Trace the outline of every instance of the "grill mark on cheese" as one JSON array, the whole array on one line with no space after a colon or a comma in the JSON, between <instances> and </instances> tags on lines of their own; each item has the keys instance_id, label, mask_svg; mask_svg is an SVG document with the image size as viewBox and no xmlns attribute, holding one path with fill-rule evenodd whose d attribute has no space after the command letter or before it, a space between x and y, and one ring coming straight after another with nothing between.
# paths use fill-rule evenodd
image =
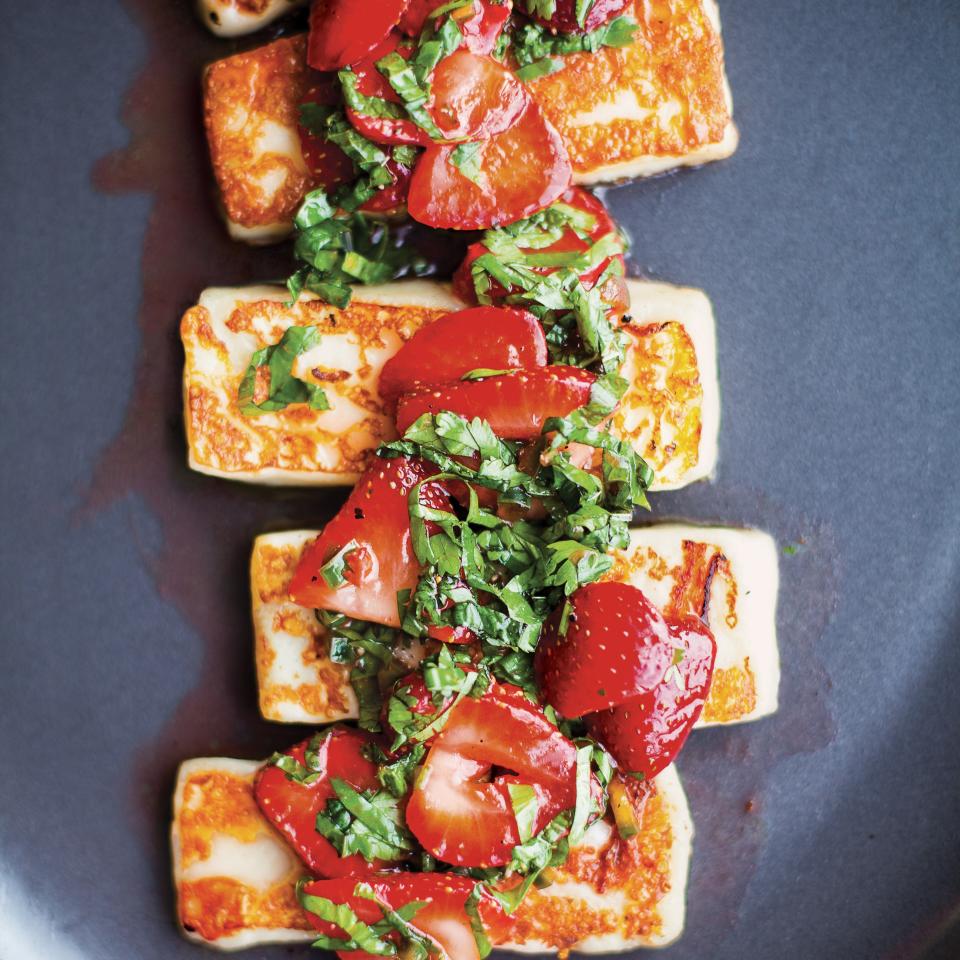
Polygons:
<instances>
[{"instance_id":1,"label":"grill mark on cheese","mask_svg":"<svg viewBox=\"0 0 960 960\"><path fill-rule=\"evenodd\" d=\"M278 548L260 538L256 541L251 561L251 583L254 601L253 612L255 643L255 655L261 715L271 720L323 718L331 720L356 716L356 701L349 678L349 668L330 660L328 635L310 610L292 603L288 598L289 585L307 537L296 537L296 542ZM278 655L277 646L281 636L289 649L284 656L297 658L300 683L282 682L274 673ZM284 663L283 676L287 678L289 671Z\"/></svg>"},{"instance_id":2,"label":"grill mark on cheese","mask_svg":"<svg viewBox=\"0 0 960 960\"><path fill-rule=\"evenodd\" d=\"M662 603L665 612L675 615L692 615L700 617L716 632L716 616L722 616L724 625L732 632L739 624L738 604L739 584L731 563L720 548L711 543L684 539L681 544L681 561L673 566L651 548L637 550L629 554L619 553L608 578L633 582L642 588L644 579L670 584L666 602ZM757 709L758 695L756 675L750 665L750 657L746 655L740 663L715 668L708 698L703 713L703 722L732 723L749 716ZM718 597L723 606L717 609Z\"/></svg>"},{"instance_id":3,"label":"grill mark on cheese","mask_svg":"<svg viewBox=\"0 0 960 960\"><path fill-rule=\"evenodd\" d=\"M534 888L517 911L513 939L522 942L533 940L556 949L560 957L588 937L616 935L628 941L653 938L663 933L663 920L659 907L671 887L670 851L674 840L670 811L654 782L648 786L647 797L639 818L642 830L632 838L624 841L613 829L606 843L599 847L585 846L573 849L565 865L553 871L555 884L574 883L586 884L602 897L606 892L625 897L630 903L627 911L598 907L583 899L550 896L550 888L542 892Z\"/></svg>"},{"instance_id":4,"label":"grill mark on cheese","mask_svg":"<svg viewBox=\"0 0 960 960\"><path fill-rule=\"evenodd\" d=\"M295 883L304 872L290 853L286 873L264 887L242 882L234 877L219 875L190 877L213 854L215 844L232 841L245 846L266 838L272 849L279 839L258 809L252 791L252 774L245 776L214 769L190 774L181 785L181 804L176 822L179 852L178 916L183 927L211 943L251 928L283 928L309 930L311 926L295 897ZM256 850L252 848L248 856L256 856Z\"/></svg>"}]
</instances>

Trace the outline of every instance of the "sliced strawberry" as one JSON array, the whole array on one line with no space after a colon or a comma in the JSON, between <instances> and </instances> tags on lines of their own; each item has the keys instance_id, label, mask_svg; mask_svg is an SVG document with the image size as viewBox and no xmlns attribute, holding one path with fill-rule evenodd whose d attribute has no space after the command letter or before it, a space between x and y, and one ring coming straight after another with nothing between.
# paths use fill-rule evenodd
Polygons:
<instances>
[{"instance_id":1,"label":"sliced strawberry","mask_svg":"<svg viewBox=\"0 0 960 960\"><path fill-rule=\"evenodd\" d=\"M527 89L514 73L490 56L482 56L460 48L439 62L432 75L430 111L435 122L446 138L453 140L484 140L509 130L532 102Z\"/></svg>"},{"instance_id":2,"label":"sliced strawberry","mask_svg":"<svg viewBox=\"0 0 960 960\"><path fill-rule=\"evenodd\" d=\"M545 421L552 417L563 417L589 402L595 376L579 368L564 366L550 366L474 381L464 381L401 396L397 408L397 428L402 435L420 415L448 410L468 419L478 417L487 420L495 433L503 439L529 440L540 435Z\"/></svg>"},{"instance_id":3,"label":"sliced strawberry","mask_svg":"<svg viewBox=\"0 0 960 960\"><path fill-rule=\"evenodd\" d=\"M356 171L351 160L340 148L323 137L318 136L298 122L298 131L303 157L316 185L328 190L356 179ZM339 82L334 74L314 73L302 101L303 104L317 104L325 106L336 106L340 101Z\"/></svg>"},{"instance_id":4,"label":"sliced strawberry","mask_svg":"<svg viewBox=\"0 0 960 960\"><path fill-rule=\"evenodd\" d=\"M547 348L542 326L534 315L522 309L487 307L478 307L451 313L417 331L401 350L384 365L379 379L379 392L385 399L394 400L401 394L426 386L458 381L462 375L476 369L500 370L544 367L547 361Z\"/></svg>"},{"instance_id":5,"label":"sliced strawberry","mask_svg":"<svg viewBox=\"0 0 960 960\"><path fill-rule=\"evenodd\" d=\"M466 48L476 54L488 54L493 51L512 10L512 0L473 0L472 6L451 11L457 20ZM400 29L409 36L418 36L426 23L429 14L442 5L433 0L411 0L400 23Z\"/></svg>"},{"instance_id":6,"label":"sliced strawberry","mask_svg":"<svg viewBox=\"0 0 960 960\"><path fill-rule=\"evenodd\" d=\"M466 698L455 705L430 750L407 806L407 825L425 848L440 859L457 866L489 867L506 864L521 838L510 797L510 784L524 783L533 786L538 802L533 832L538 832L557 814L576 805L576 748L540 711L514 688L496 687L480 699ZM493 776L494 768L516 772Z\"/></svg>"},{"instance_id":7,"label":"sliced strawberry","mask_svg":"<svg viewBox=\"0 0 960 960\"><path fill-rule=\"evenodd\" d=\"M556 242L543 249L528 249L530 254L543 255L570 253L583 253L594 243L603 237L616 232L616 225L603 203L587 191L575 186L567 191L559 198L559 202L585 212L594 219L586 241L569 227ZM490 252L482 242L469 245L464 261L457 270L453 280L455 292L467 302L475 302L476 296L471 269L473 262L479 257ZM629 305L629 298L621 277L610 277L607 282L620 281L603 290L603 297L616 313L623 313ZM592 289L614 257L607 257L594 267L581 273L581 281L586 289ZM506 290L495 282L487 293L496 303L510 294L517 293L515 289ZM546 275L556 272L559 267L532 263L531 267L535 272ZM623 245L615 258L620 261L621 273L624 268Z\"/></svg>"},{"instance_id":8,"label":"sliced strawberry","mask_svg":"<svg viewBox=\"0 0 960 960\"><path fill-rule=\"evenodd\" d=\"M479 960L480 955L465 906L477 883L473 879L452 874L422 873L384 873L355 878L314 881L304 887L308 909L310 905L309 897L321 897L333 903L347 905L365 924L374 925L384 918L384 907L397 911L411 903L423 903L409 922L414 930L432 940L449 960ZM506 938L509 922L498 902L490 895L479 900L478 912L491 941L500 942ZM337 939L344 939L345 930L308 912L311 923L321 934ZM341 960L367 960L377 955L361 951L338 951ZM357 882L369 884L377 901L356 895ZM403 944L398 932L390 932L384 936L398 947L401 957Z\"/></svg>"},{"instance_id":9,"label":"sliced strawberry","mask_svg":"<svg viewBox=\"0 0 960 960\"><path fill-rule=\"evenodd\" d=\"M613 580L583 585L570 596L566 612L563 605L554 612L543 629L535 657L536 676L543 698L567 718L574 718L621 703L659 685L673 660L675 652L668 624L659 609L637 588Z\"/></svg>"},{"instance_id":10,"label":"sliced strawberry","mask_svg":"<svg viewBox=\"0 0 960 960\"><path fill-rule=\"evenodd\" d=\"M406 203L412 175L411 168L399 163L391 157L386 163L386 167L393 177L393 182L389 185L378 190L371 199L365 202L360 209L367 212L391 213L402 209Z\"/></svg>"},{"instance_id":11,"label":"sliced strawberry","mask_svg":"<svg viewBox=\"0 0 960 960\"><path fill-rule=\"evenodd\" d=\"M588 5L583 24L578 23L576 14L577 0L555 0L554 11L550 16L545 16L538 12L530 12L538 9L535 0L520 0L519 8L525 11L535 20L555 33L585 33L593 31L609 22L624 11L632 0L593 0Z\"/></svg>"},{"instance_id":12,"label":"sliced strawberry","mask_svg":"<svg viewBox=\"0 0 960 960\"><path fill-rule=\"evenodd\" d=\"M334 778L345 780L359 791L378 787L377 766L365 758L362 749L372 739L362 732L351 728L337 727L323 735L318 754L319 778L311 783L300 783L289 779L284 771L274 765L266 765L257 775L254 787L255 799L262 812L284 836L311 871L326 877L336 877L378 869L383 864L379 862L369 863L357 853L342 859L330 842L316 831L316 817L335 794L330 782ZM305 740L284 752L303 766L310 740Z\"/></svg>"},{"instance_id":13,"label":"sliced strawberry","mask_svg":"<svg viewBox=\"0 0 960 960\"><path fill-rule=\"evenodd\" d=\"M410 216L428 226L463 230L487 228L520 220L549 205L570 186L572 168L562 139L532 100L525 110L509 130L479 144L470 168L476 163L478 170L475 180L463 173L456 163L464 147L429 146L415 167L408 204Z\"/></svg>"},{"instance_id":14,"label":"sliced strawberry","mask_svg":"<svg viewBox=\"0 0 960 960\"><path fill-rule=\"evenodd\" d=\"M407 144L427 146L433 142L428 134L406 116L396 117L368 115L348 107L347 116L353 126L368 139L381 144ZM395 51L408 60L414 50L408 45L401 45L401 36L394 31L367 56L352 67L356 77L357 92L365 96L376 98L398 105L402 103L401 99L377 67L377 61Z\"/></svg>"},{"instance_id":15,"label":"sliced strawberry","mask_svg":"<svg viewBox=\"0 0 960 960\"><path fill-rule=\"evenodd\" d=\"M377 459L363 475L338 513L304 551L290 584L290 598L302 606L340 611L350 617L397 627L401 625L396 592L416 587L420 569L412 544L407 496L413 487L436 472L436 468L420 460L398 457L391 459ZM351 541L356 544L345 557L344 583L332 585L323 574L323 567ZM421 503L436 509L449 509L449 499L437 484L425 484L421 489Z\"/></svg>"},{"instance_id":16,"label":"sliced strawberry","mask_svg":"<svg viewBox=\"0 0 960 960\"><path fill-rule=\"evenodd\" d=\"M333 71L358 61L383 40L400 19L406 8L408 0L378 0L374 3L358 3L354 0L313 0L310 15L307 59L309 66L322 71Z\"/></svg>"},{"instance_id":17,"label":"sliced strawberry","mask_svg":"<svg viewBox=\"0 0 960 960\"><path fill-rule=\"evenodd\" d=\"M716 655L716 644L709 630L695 617L670 624L670 642L679 653L662 682L649 692L602 711L590 714L584 718L591 735L606 746L622 769L643 775L646 780L651 780L674 760L701 713L708 694Z\"/></svg>"}]
</instances>

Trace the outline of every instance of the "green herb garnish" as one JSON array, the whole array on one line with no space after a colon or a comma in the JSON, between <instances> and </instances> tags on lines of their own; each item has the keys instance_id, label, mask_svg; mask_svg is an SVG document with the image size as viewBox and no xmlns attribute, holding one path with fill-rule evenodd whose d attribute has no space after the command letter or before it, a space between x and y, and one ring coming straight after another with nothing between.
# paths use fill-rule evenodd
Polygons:
<instances>
[{"instance_id":1,"label":"green herb garnish","mask_svg":"<svg viewBox=\"0 0 960 960\"><path fill-rule=\"evenodd\" d=\"M238 402L241 413L246 416L253 416L282 410L291 405L304 403L314 410L326 410L330 408L328 399L322 388L294 376L293 367L299 357L320 344L321 336L316 326L290 326L277 344L259 349L255 352L238 388Z\"/></svg>"}]
</instances>

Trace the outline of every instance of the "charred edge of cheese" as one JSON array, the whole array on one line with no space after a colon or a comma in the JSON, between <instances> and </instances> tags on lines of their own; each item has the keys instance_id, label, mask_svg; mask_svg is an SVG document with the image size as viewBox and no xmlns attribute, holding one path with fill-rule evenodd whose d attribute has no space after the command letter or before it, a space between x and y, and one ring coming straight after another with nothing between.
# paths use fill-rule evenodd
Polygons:
<instances>
[{"instance_id":1,"label":"charred edge of cheese","mask_svg":"<svg viewBox=\"0 0 960 960\"><path fill-rule=\"evenodd\" d=\"M286 13L303 5L306 0L197 0L197 11L201 19L211 32L221 37L230 38L242 36L256 31L266 26Z\"/></svg>"},{"instance_id":2,"label":"charred edge of cheese","mask_svg":"<svg viewBox=\"0 0 960 960\"><path fill-rule=\"evenodd\" d=\"M313 611L293 603L288 596L289 583L303 549L316 535L316 531L299 530L263 535L255 540L250 562L250 574L256 667L260 712L266 720L288 723L323 723L357 718L358 705L347 668L329 660L329 649Z\"/></svg>"},{"instance_id":3,"label":"charred edge of cheese","mask_svg":"<svg viewBox=\"0 0 960 960\"><path fill-rule=\"evenodd\" d=\"M251 789L260 762L223 758L198 758L181 763L174 792L171 834L173 873L181 930L190 941L226 951L283 943L305 943L315 938L304 913L294 906L294 884L305 871L285 841L259 812ZM685 914L685 896L694 827L676 767L671 766L655 780L658 799L664 803L670 845L665 858L664 894L654 905L653 929L644 937L627 937L622 930L587 936L572 948L584 953L619 952L640 947L666 946L682 933ZM626 923L635 904L616 886L603 892L584 882L572 882L562 879L536 896L571 900L571 908L616 913L620 925ZM578 848L602 847L613 828L604 821L592 826ZM554 952L554 948L532 940L501 945L501 949L525 953ZM182 918L204 919L193 910L211 909L208 937L199 929L185 929ZM191 896L201 896L190 886L210 882L209 900L190 904Z\"/></svg>"},{"instance_id":4,"label":"charred edge of cheese","mask_svg":"<svg viewBox=\"0 0 960 960\"><path fill-rule=\"evenodd\" d=\"M376 287L357 287L351 306L340 312L309 294L287 309L287 291L279 287L215 288L207 290L182 320L181 331L186 357L184 372L184 411L190 468L209 475L251 483L312 486L347 485L357 482L365 452L391 436L391 425L376 397L376 380L383 362L422 324L442 312L464 307L446 285L428 281L403 281ZM715 468L720 414L714 319L710 300L699 290L643 281L630 281L632 345L623 372L630 385L615 416L614 427L654 468L653 490L673 489L710 476ZM333 409L317 413L300 407L247 419L236 410L235 385L256 348L279 339L281 330L297 322L320 322L328 314L342 325L325 331L309 363L325 364L349 375L343 381L323 384ZM394 312L364 319L363 307L376 304Z\"/></svg>"},{"instance_id":5,"label":"charred edge of cheese","mask_svg":"<svg viewBox=\"0 0 960 960\"><path fill-rule=\"evenodd\" d=\"M177 919L182 933L189 941L229 952L267 944L304 943L314 939L313 931L292 926L279 919L288 917L294 884L305 872L298 858L259 812L252 795L253 778L263 763L227 758L197 758L180 764L175 788L170 836L173 878L177 899ZM187 928L184 919L201 919L206 915L213 929ZM287 906L283 912L276 907L277 893Z\"/></svg>"},{"instance_id":6,"label":"charred edge of cheese","mask_svg":"<svg viewBox=\"0 0 960 960\"><path fill-rule=\"evenodd\" d=\"M191 388L203 387L218 396L223 408L231 412L235 405L235 378L243 372L259 342L252 334L229 329L232 315L240 307L261 302L284 304L289 296L284 287L266 286L242 288L209 288L201 295L197 307L185 314L181 328L186 357L183 385L185 426L188 445L188 465L194 470L212 476L252 483L309 486L352 485L359 477L360 471L311 469L304 470L258 465L223 467L208 462L199 451L205 435L190 400ZM411 280L378 286L356 287L349 311L365 304L409 310L411 324L434 311L450 311L464 308L463 302L453 295L448 285L430 281ZM341 411L337 412L338 383L324 385L334 408L318 415L325 432L346 437L356 424L348 419L351 403L348 397L341 397ZM263 428L282 434L284 420L276 413L248 419L238 414L230 419L230 428L246 435L252 446L256 446L258 429ZM337 349L343 349L345 365L357 367L357 350L369 346L359 334L347 328ZM314 294L303 294L295 306L283 309L282 328L290 327L305 304L322 303ZM400 339L394 335L392 347L375 349L380 365L399 347ZM360 386L374 390L380 367L368 370ZM325 333L319 351L328 360L335 334ZM205 313L198 324L193 312L198 309ZM331 307L329 313L339 316L344 312ZM361 370L350 370L359 379ZM357 416L368 411L353 410Z\"/></svg>"},{"instance_id":7,"label":"charred edge of cheese","mask_svg":"<svg viewBox=\"0 0 960 960\"><path fill-rule=\"evenodd\" d=\"M693 525L681 523L660 523L632 530L630 548L615 565L613 575L642 589L658 607L676 612L703 616L717 641L717 657L710 695L697 728L754 721L777 712L780 670L776 622L776 611L779 586L778 549L771 535L758 530ZM690 592L696 595L692 604L684 609Z\"/></svg>"},{"instance_id":8,"label":"charred edge of cheese","mask_svg":"<svg viewBox=\"0 0 960 960\"><path fill-rule=\"evenodd\" d=\"M706 144L682 155L645 156L632 160L607 165L574 175L574 183L587 186L626 180L653 177L681 167L696 167L728 158L736 152L739 144L739 132L733 120L733 96L724 64L721 69L724 95L730 118L720 141ZM722 36L720 13L716 0L700 0L704 11L718 37Z\"/></svg>"},{"instance_id":9,"label":"charred edge of cheese","mask_svg":"<svg viewBox=\"0 0 960 960\"><path fill-rule=\"evenodd\" d=\"M777 710L780 671L776 629L776 608L778 588L778 553L773 539L762 531L671 523L633 529L630 548L617 556L611 577L637 586L666 611L704 614L717 640L718 652L714 683L700 727L748 722L773 713ZM316 535L316 531L300 530L262 535L255 540L251 559L251 590L260 709L266 721L315 724L356 718L356 706L347 669L330 661L313 612L288 600L288 585L303 549ZM691 593L693 609L686 609Z\"/></svg>"},{"instance_id":10,"label":"charred edge of cheese","mask_svg":"<svg viewBox=\"0 0 960 960\"><path fill-rule=\"evenodd\" d=\"M717 463L721 406L717 360L716 327L712 304L707 295L698 289L656 282L628 279L627 284L631 302L629 313L633 327L679 321L690 338L695 352L699 383L702 392L700 404L701 421L697 463L677 478L670 470L655 476L651 491L678 489L695 481L712 478Z\"/></svg>"}]
</instances>

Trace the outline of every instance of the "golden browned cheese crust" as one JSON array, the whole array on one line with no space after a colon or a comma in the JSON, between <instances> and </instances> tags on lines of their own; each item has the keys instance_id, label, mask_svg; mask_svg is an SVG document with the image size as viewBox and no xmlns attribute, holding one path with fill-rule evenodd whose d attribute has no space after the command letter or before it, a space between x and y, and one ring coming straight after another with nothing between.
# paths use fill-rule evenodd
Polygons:
<instances>
[{"instance_id":1,"label":"golden browned cheese crust","mask_svg":"<svg viewBox=\"0 0 960 960\"><path fill-rule=\"evenodd\" d=\"M375 387L381 364L422 325L440 317L445 310L365 303L356 298L342 311L318 300L303 300L290 309L279 300L236 301L224 325L216 332L208 309L200 305L189 310L182 319L181 334L186 355L185 380L185 418L192 463L196 468L225 474L276 471L283 474L324 473L350 481L365 468L377 445L396 436ZM277 412L258 416L242 415L237 397L239 385L255 350L276 344L291 324L316 326L322 335L317 354L296 376L324 388L336 409L317 411L302 403Z\"/></svg>"},{"instance_id":2,"label":"golden browned cheese crust","mask_svg":"<svg viewBox=\"0 0 960 960\"><path fill-rule=\"evenodd\" d=\"M627 357L622 373L630 385L613 418L615 432L630 443L653 469L659 483L676 480L696 467L700 457L703 393L697 354L692 338L681 322L671 321L641 326L627 325L628 341Z\"/></svg>"},{"instance_id":3,"label":"golden browned cheese crust","mask_svg":"<svg viewBox=\"0 0 960 960\"><path fill-rule=\"evenodd\" d=\"M290 221L312 182L297 141L297 109L306 85L305 36L294 36L215 62L206 70L204 81L204 108L206 129L215 178L228 219L247 228Z\"/></svg>"},{"instance_id":4,"label":"golden browned cheese crust","mask_svg":"<svg viewBox=\"0 0 960 960\"><path fill-rule=\"evenodd\" d=\"M728 560L719 548L706 542L683 540L682 545L682 560L672 565L650 547L619 554L607 578L625 581L652 580L669 588L669 601L661 607L669 615L690 615L700 617L711 625L720 620L727 629L734 630L738 623L738 583ZM756 680L747 655L742 662L715 669L710 691L703 713L703 722L732 723L751 715L757 707Z\"/></svg>"},{"instance_id":5,"label":"golden browned cheese crust","mask_svg":"<svg viewBox=\"0 0 960 960\"><path fill-rule=\"evenodd\" d=\"M255 650L261 713L265 718L273 720L307 720L313 717L323 717L332 720L354 716L356 712L356 698L350 683L348 668L329 659L329 638L312 611L296 605L289 600L289 586L302 551L303 539L276 547L260 538L255 544L251 561ZM275 670L279 638L288 640L282 656L295 658L294 669Z\"/></svg>"},{"instance_id":6,"label":"golden browned cheese crust","mask_svg":"<svg viewBox=\"0 0 960 960\"><path fill-rule=\"evenodd\" d=\"M573 850L564 866L553 870L553 884L584 883L601 897L610 890L629 901L629 911L618 910L619 896L608 906L599 907L595 899L550 895L550 887L541 892L534 888L516 911L511 941L516 943L539 942L557 950L562 955L584 939L614 934L628 940L655 938L662 930L661 902L671 887L671 851L674 841L670 810L654 785L650 785L648 798L643 808L640 832L629 840L621 839L614 829L601 847L582 846Z\"/></svg>"},{"instance_id":7,"label":"golden browned cheese crust","mask_svg":"<svg viewBox=\"0 0 960 960\"><path fill-rule=\"evenodd\" d=\"M185 930L212 942L252 928L308 930L311 926L295 897L295 883L304 872L291 861L290 873L263 890L232 877L212 875L180 880L178 891L178 918ZM261 834L272 835L272 829L259 811L252 792L252 776L241 776L220 770L195 772L183 784L182 803L177 820L179 847L179 869L184 875L211 856L213 843L228 838L242 844L253 844Z\"/></svg>"},{"instance_id":8,"label":"golden browned cheese crust","mask_svg":"<svg viewBox=\"0 0 960 960\"><path fill-rule=\"evenodd\" d=\"M579 172L646 157L680 156L723 139L730 117L725 91L722 42L700 0L636 0L632 14L639 24L632 45L567 56L561 70L531 82L533 95L565 141L575 170Z\"/></svg>"}]
</instances>

